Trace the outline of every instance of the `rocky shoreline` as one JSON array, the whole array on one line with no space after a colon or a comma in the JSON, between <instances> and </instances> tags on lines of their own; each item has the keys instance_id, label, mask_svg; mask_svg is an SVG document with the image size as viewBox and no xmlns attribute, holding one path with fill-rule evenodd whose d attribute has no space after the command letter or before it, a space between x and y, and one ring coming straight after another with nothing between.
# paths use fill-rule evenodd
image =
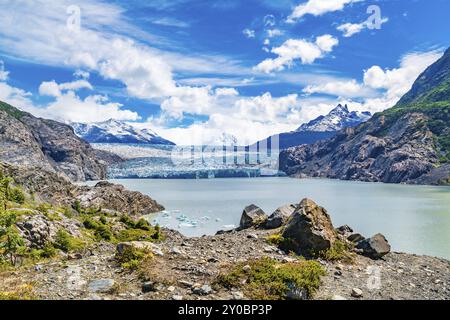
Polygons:
<instances>
[{"instance_id":1,"label":"rocky shoreline","mask_svg":"<svg viewBox=\"0 0 450 320\"><path fill-rule=\"evenodd\" d=\"M158 211L159 205L148 197L108 183L101 183L93 188L77 187L70 184L78 206L62 209L56 205L68 200L58 193L53 206L38 205L31 209L31 204L19 205L10 200L0 217L13 216L17 219L13 228L23 240L24 253L15 252L15 265L8 264L4 258L0 269L0 299L89 300L189 300L316 299L320 300L367 299L450 299L450 262L444 259L392 252L387 240L380 234L367 239L347 226L334 228L326 210L307 198L298 204L282 206L269 216L255 205L244 208L239 229L208 236L188 238L175 231L151 226L139 217L146 213L146 208L137 206L143 200L153 205L152 210ZM29 186L24 186L24 192L28 198ZM6 171L14 174L13 167Z\"/></svg>"},{"instance_id":2,"label":"rocky shoreline","mask_svg":"<svg viewBox=\"0 0 450 320\"><path fill-rule=\"evenodd\" d=\"M4 273L0 274L0 283L3 288L10 283L34 284L33 288L37 298L53 300L65 299L150 300L182 300L250 299L240 290L228 289L215 285L216 277L232 265L267 256L283 263L291 262L295 259L267 243L266 238L272 232L253 229L214 236L197 238L187 238L175 232L166 230L167 239L156 246L162 252L154 258L152 280L144 279L136 272L124 272L115 260L116 245L103 243L97 245L87 254L80 257L72 257L65 260L38 264L23 270ZM390 253L381 260L376 261L360 255L350 264L320 260L328 274L321 278L322 284L312 299L322 300L397 299L413 300L430 299L450 300L450 263L443 259L399 253ZM372 268L380 268L381 287L368 289L371 275L366 272Z\"/></svg>"}]
</instances>

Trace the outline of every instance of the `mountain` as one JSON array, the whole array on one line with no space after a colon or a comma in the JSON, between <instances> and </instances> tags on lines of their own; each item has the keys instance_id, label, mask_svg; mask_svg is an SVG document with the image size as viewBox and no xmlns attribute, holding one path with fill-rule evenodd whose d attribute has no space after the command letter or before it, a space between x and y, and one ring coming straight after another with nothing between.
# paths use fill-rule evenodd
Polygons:
<instances>
[{"instance_id":1,"label":"mountain","mask_svg":"<svg viewBox=\"0 0 450 320\"><path fill-rule=\"evenodd\" d=\"M76 136L70 126L51 120L37 118L10 105L0 101L0 161L11 164L18 164L23 166L40 168L50 172L59 173L75 181L86 180L97 180L106 178L106 163L97 157L93 148L85 141Z\"/></svg>"},{"instance_id":2,"label":"mountain","mask_svg":"<svg viewBox=\"0 0 450 320\"><path fill-rule=\"evenodd\" d=\"M360 112L354 111L350 112L347 105L339 105L331 111L325 116L321 116L307 123L300 126L295 132L335 132L341 130L345 128L354 127L365 121L369 120L372 116L370 112Z\"/></svg>"},{"instance_id":3,"label":"mountain","mask_svg":"<svg viewBox=\"0 0 450 320\"><path fill-rule=\"evenodd\" d=\"M311 144L324 139L330 138L336 135L336 133L344 128L354 127L370 119L371 115L369 112L360 112L354 111L350 112L347 105L342 105L340 104L325 116L323 115L309 122L302 125L295 131L283 133L269 137L265 140L275 141L278 135L279 147L281 149L286 149L294 146L298 146L304 144ZM262 143L264 140L258 142Z\"/></svg>"},{"instance_id":4,"label":"mountain","mask_svg":"<svg viewBox=\"0 0 450 320\"><path fill-rule=\"evenodd\" d=\"M301 177L310 176L342 179L394 183L429 184L450 184L450 49L448 49L440 59L425 70L417 79L409 92L404 95L394 107L376 114L368 121L356 127L342 130L333 138L310 145L295 147L281 152L279 159L280 169L290 175Z\"/></svg>"},{"instance_id":5,"label":"mountain","mask_svg":"<svg viewBox=\"0 0 450 320\"><path fill-rule=\"evenodd\" d=\"M71 125L78 136L91 143L121 143L136 144L169 145L175 145L174 143L163 138L158 135L153 131L149 129L138 129L122 121L110 119L110 120L103 122L89 124L79 123L71 123Z\"/></svg>"}]
</instances>

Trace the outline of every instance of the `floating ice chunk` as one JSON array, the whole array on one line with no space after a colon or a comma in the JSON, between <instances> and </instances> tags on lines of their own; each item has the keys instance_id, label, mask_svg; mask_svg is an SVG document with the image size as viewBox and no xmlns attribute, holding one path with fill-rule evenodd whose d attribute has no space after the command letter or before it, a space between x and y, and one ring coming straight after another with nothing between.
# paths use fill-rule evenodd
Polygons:
<instances>
[{"instance_id":1,"label":"floating ice chunk","mask_svg":"<svg viewBox=\"0 0 450 320\"><path fill-rule=\"evenodd\" d=\"M218 218L216 218L215 221L218 222L222 222L222 219Z\"/></svg>"}]
</instances>

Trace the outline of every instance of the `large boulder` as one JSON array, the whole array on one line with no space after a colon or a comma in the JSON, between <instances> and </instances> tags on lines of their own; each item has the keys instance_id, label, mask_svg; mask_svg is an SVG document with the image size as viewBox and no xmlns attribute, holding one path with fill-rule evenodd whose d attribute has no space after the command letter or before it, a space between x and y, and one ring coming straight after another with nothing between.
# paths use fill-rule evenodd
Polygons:
<instances>
[{"instance_id":1,"label":"large boulder","mask_svg":"<svg viewBox=\"0 0 450 320\"><path fill-rule=\"evenodd\" d=\"M362 250L362 254L372 259L379 259L390 252L391 247L383 234L377 234L372 237L361 241L356 245L356 248Z\"/></svg>"},{"instance_id":2,"label":"large boulder","mask_svg":"<svg viewBox=\"0 0 450 320\"><path fill-rule=\"evenodd\" d=\"M266 223L265 227L268 229L275 229L280 227L286 224L290 216L295 212L296 206L297 205L290 204L292 205L287 205L280 207L273 212L269 217Z\"/></svg>"},{"instance_id":3,"label":"large boulder","mask_svg":"<svg viewBox=\"0 0 450 320\"><path fill-rule=\"evenodd\" d=\"M253 204L248 206L244 209L241 217L239 229L241 230L246 229L252 227L258 227L265 224L268 218L266 214L262 209L257 206Z\"/></svg>"},{"instance_id":4,"label":"large boulder","mask_svg":"<svg viewBox=\"0 0 450 320\"><path fill-rule=\"evenodd\" d=\"M283 238L287 240L285 245L289 246L288 250L293 250L300 254L307 254L316 253L330 248L337 238L337 234L332 224L330 217L327 213L326 209L317 205L315 202L309 199L303 199L289 220L282 234Z\"/></svg>"},{"instance_id":5,"label":"large boulder","mask_svg":"<svg viewBox=\"0 0 450 320\"><path fill-rule=\"evenodd\" d=\"M23 238L27 247L38 249L44 248L47 243L55 241L58 230L64 230L72 236L78 238L82 238L81 228L82 230L82 225L79 221L60 215L58 219L51 219L41 213L31 210L32 215L22 215L20 220L16 223L19 233Z\"/></svg>"}]
</instances>

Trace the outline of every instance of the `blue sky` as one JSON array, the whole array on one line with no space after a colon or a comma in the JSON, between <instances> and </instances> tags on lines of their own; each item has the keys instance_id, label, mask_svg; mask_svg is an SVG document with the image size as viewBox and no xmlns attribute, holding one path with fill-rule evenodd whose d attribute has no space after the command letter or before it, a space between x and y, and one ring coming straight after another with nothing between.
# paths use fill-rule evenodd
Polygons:
<instances>
[{"instance_id":1,"label":"blue sky","mask_svg":"<svg viewBox=\"0 0 450 320\"><path fill-rule=\"evenodd\" d=\"M138 0L132 1L64 0L53 3L34 1L0 1L0 99L39 116L67 122L97 122L113 118L130 122L139 127L149 127L179 144L217 142L224 134L236 136L240 143L249 143L272 134L295 129L302 123L331 110L337 103L346 102L352 110L377 112L392 106L409 88L420 72L439 57L449 44L450 23L447 16L450 11L450 2L445 0L394 0L376 1L354 0L235 0L227 1L205 0Z\"/></svg>"}]
</instances>

